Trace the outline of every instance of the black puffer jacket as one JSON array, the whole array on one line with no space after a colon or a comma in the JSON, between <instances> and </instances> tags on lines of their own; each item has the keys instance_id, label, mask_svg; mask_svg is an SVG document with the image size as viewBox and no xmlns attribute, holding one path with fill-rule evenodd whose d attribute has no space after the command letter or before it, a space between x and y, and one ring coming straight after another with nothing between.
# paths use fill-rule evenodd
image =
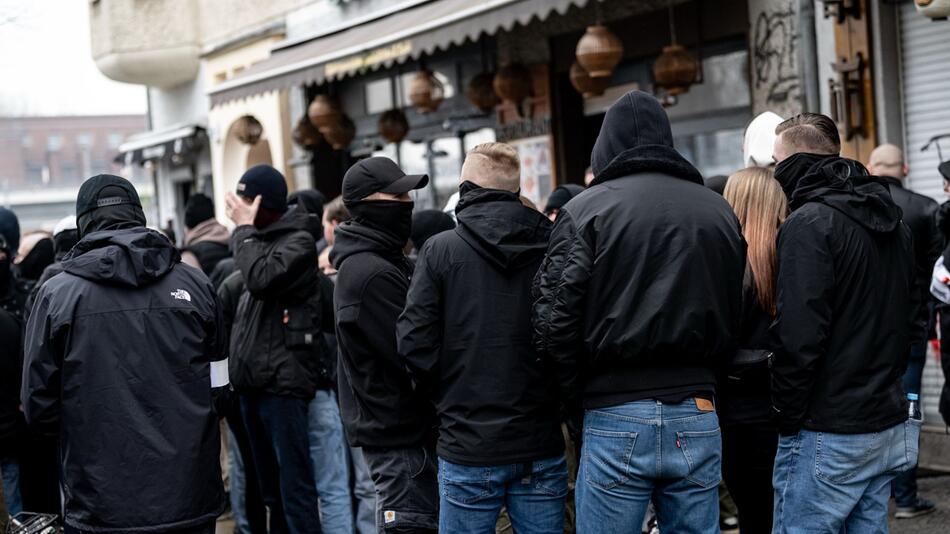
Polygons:
<instances>
[{"instance_id":1,"label":"black puffer jacket","mask_svg":"<svg viewBox=\"0 0 950 534\"><path fill-rule=\"evenodd\" d=\"M333 313L330 296L321 291L317 268L317 257L314 237L308 230L309 216L293 209L261 231L250 225L238 226L231 237L235 263L243 278L243 290L236 309L230 342L231 351L230 368L231 379L236 391L243 393L263 392L311 400L324 377L321 373L321 361L326 358L326 347L322 333L333 329Z\"/></svg>"},{"instance_id":2,"label":"black puffer jacket","mask_svg":"<svg viewBox=\"0 0 950 534\"><path fill-rule=\"evenodd\" d=\"M893 200L901 209L903 222L910 230L913 237L914 256L917 276L917 282L921 291L921 303L927 303L931 300L929 289L931 274L936 260L940 257L943 247L943 236L937 225L937 213L940 206L931 198L905 189L901 181L890 177L881 177L882 181L886 184ZM927 304L920 307L921 318L929 327L925 333L929 333L932 309ZM927 341L926 337L915 341L922 342Z\"/></svg>"},{"instance_id":3,"label":"black puffer jacket","mask_svg":"<svg viewBox=\"0 0 950 534\"><path fill-rule=\"evenodd\" d=\"M715 390L714 360L729 350L739 329L746 247L734 211L722 197L706 187L697 170L674 150L669 121L654 96L634 90L609 108L591 157L596 178L589 189L576 196L561 209L545 259L538 274L533 323L537 350L556 364L563 396L568 399L582 389L586 407L594 408L649 398L673 399Z\"/></svg>"},{"instance_id":4,"label":"black puffer jacket","mask_svg":"<svg viewBox=\"0 0 950 534\"><path fill-rule=\"evenodd\" d=\"M788 435L802 429L841 433L871 433L897 424L907 419L907 406L901 383L912 339L922 339L924 328L917 313L920 293L916 285L911 232L901 221L901 212L884 185L855 161L837 157L810 156L814 161L799 177L781 178L782 163L776 169L776 177L782 182L793 211L780 229L778 240L777 317L772 329L778 344L772 370L772 399L781 433Z\"/></svg>"},{"instance_id":5,"label":"black puffer jacket","mask_svg":"<svg viewBox=\"0 0 950 534\"><path fill-rule=\"evenodd\" d=\"M396 322L404 307L413 267L402 251L405 241L396 239L388 232L351 220L337 228L331 260L338 272L334 296L337 324L336 330L339 347L339 359L337 368L340 409L349 443L354 446L387 447L413 446L429 441L434 433L435 419L433 408L423 393L413 390L411 380L397 352L396 335Z\"/></svg>"},{"instance_id":6,"label":"black puffer jacket","mask_svg":"<svg viewBox=\"0 0 950 534\"><path fill-rule=\"evenodd\" d=\"M210 283L200 271L180 263L178 251L162 234L143 228L92 232L81 240L63 262L65 272L47 281L39 292L35 308L27 324L22 399L27 422L60 436L66 524L83 531L140 533L176 530L213 522L225 505L220 469L218 416L213 406L212 384L219 375L212 376L212 367L224 369L227 354L220 307Z\"/></svg>"},{"instance_id":7,"label":"black puffer jacket","mask_svg":"<svg viewBox=\"0 0 950 534\"><path fill-rule=\"evenodd\" d=\"M461 188L461 197L456 210L459 227L430 238L419 255L404 312L398 322L399 348L417 386L430 394L440 418L439 456L458 464L477 466L512 464L560 455L564 449L554 376L537 355L531 341L531 284L547 246L551 223L541 214L522 205L517 194L478 187L466 181Z\"/></svg>"},{"instance_id":8,"label":"black puffer jacket","mask_svg":"<svg viewBox=\"0 0 950 534\"><path fill-rule=\"evenodd\" d=\"M20 380L22 368L23 328L23 297L17 290L17 285L10 279L0 287L0 457L14 457L21 441L23 426L23 418L20 409Z\"/></svg>"}]
</instances>

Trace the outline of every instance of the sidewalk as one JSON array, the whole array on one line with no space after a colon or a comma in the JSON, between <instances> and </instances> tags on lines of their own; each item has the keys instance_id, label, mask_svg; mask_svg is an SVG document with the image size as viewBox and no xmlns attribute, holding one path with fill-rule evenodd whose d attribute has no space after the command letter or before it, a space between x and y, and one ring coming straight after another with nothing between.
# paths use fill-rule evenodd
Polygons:
<instances>
[{"instance_id":1,"label":"sidewalk","mask_svg":"<svg viewBox=\"0 0 950 534\"><path fill-rule=\"evenodd\" d=\"M920 495L937 503L937 511L933 513L913 519L894 520L892 514L889 523L890 532L894 534L911 534L938 533L947 532L950 525L950 475L944 475L937 476L921 476L918 480ZM890 508L893 514L893 501Z\"/></svg>"}]
</instances>

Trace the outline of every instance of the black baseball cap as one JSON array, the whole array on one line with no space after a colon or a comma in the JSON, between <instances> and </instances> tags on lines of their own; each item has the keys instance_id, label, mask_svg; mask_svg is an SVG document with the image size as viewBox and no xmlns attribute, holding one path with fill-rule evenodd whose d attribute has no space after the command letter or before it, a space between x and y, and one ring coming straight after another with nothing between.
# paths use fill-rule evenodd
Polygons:
<instances>
[{"instance_id":1,"label":"black baseball cap","mask_svg":"<svg viewBox=\"0 0 950 534\"><path fill-rule=\"evenodd\" d=\"M942 176L945 181L950 181L950 160L940 163L938 167L938 171Z\"/></svg>"},{"instance_id":2,"label":"black baseball cap","mask_svg":"<svg viewBox=\"0 0 950 534\"><path fill-rule=\"evenodd\" d=\"M353 165L345 174L342 186L342 197L345 205L357 202L372 194L379 192L394 194L400 194L424 187L428 184L429 178L426 174L408 175L401 170L397 164L387 157L372 157L360 161Z\"/></svg>"},{"instance_id":3,"label":"black baseball cap","mask_svg":"<svg viewBox=\"0 0 950 534\"><path fill-rule=\"evenodd\" d=\"M89 212L102 207L130 204L142 208L141 203L136 190L130 182L122 177L106 174L100 174L87 179L81 186L77 196L76 209L77 219Z\"/></svg>"}]
</instances>

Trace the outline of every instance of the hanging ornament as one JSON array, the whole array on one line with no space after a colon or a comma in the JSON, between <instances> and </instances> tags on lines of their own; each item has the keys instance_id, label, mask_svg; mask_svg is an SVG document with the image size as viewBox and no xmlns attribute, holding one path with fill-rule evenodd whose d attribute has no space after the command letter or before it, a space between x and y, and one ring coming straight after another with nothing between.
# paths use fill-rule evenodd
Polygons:
<instances>
[{"instance_id":1,"label":"hanging ornament","mask_svg":"<svg viewBox=\"0 0 950 534\"><path fill-rule=\"evenodd\" d=\"M500 100L493 87L494 74L486 71L478 74L471 79L467 87L466 94L471 103L478 109L483 112L489 112L497 106Z\"/></svg>"},{"instance_id":2,"label":"hanging ornament","mask_svg":"<svg viewBox=\"0 0 950 534\"><path fill-rule=\"evenodd\" d=\"M399 109L391 109L381 114L378 125L379 133L382 138L391 143L398 143L404 139L409 130L409 126L408 121L404 113Z\"/></svg>"},{"instance_id":3,"label":"hanging ornament","mask_svg":"<svg viewBox=\"0 0 950 534\"><path fill-rule=\"evenodd\" d=\"M299 119L292 132L292 139L297 145L303 148L308 148L317 145L323 138L319 131L311 122L308 117L304 116Z\"/></svg>"},{"instance_id":4,"label":"hanging ornament","mask_svg":"<svg viewBox=\"0 0 950 534\"><path fill-rule=\"evenodd\" d=\"M581 67L585 69L591 78L610 77L614 69L623 57L623 46L619 38L604 25L598 24L592 26L588 26L586 32L578 42L576 48L576 58Z\"/></svg>"},{"instance_id":5,"label":"hanging ornament","mask_svg":"<svg viewBox=\"0 0 950 534\"><path fill-rule=\"evenodd\" d=\"M674 96L687 92L690 86L697 82L699 73L699 62L682 46L677 44L674 13L672 2L668 2L671 44L663 48L663 51L654 64L655 87L666 90L668 96Z\"/></svg>"},{"instance_id":6,"label":"hanging ornament","mask_svg":"<svg viewBox=\"0 0 950 534\"><path fill-rule=\"evenodd\" d=\"M341 112L338 103L328 95L321 94L316 96L308 108L308 116L311 123L319 130L326 128L335 123L339 122L341 116Z\"/></svg>"},{"instance_id":7,"label":"hanging ornament","mask_svg":"<svg viewBox=\"0 0 950 534\"><path fill-rule=\"evenodd\" d=\"M611 81L610 77L591 78L586 71L576 60L572 65L569 72L569 76L572 86L585 98L589 98L602 95L609 85Z\"/></svg>"},{"instance_id":8,"label":"hanging ornament","mask_svg":"<svg viewBox=\"0 0 950 534\"><path fill-rule=\"evenodd\" d=\"M494 92L504 101L519 106L531 93L532 80L530 71L527 67L520 63L512 63L502 67L497 73L493 80L493 84Z\"/></svg>"},{"instance_id":9,"label":"hanging ornament","mask_svg":"<svg viewBox=\"0 0 950 534\"><path fill-rule=\"evenodd\" d=\"M255 145L260 139L263 132L263 126L254 116L246 115L239 118L234 127L237 139L243 143L249 145Z\"/></svg>"},{"instance_id":10,"label":"hanging ornament","mask_svg":"<svg viewBox=\"0 0 950 534\"><path fill-rule=\"evenodd\" d=\"M417 72L409 84L409 100L416 108L420 113L428 113L436 110L440 105L444 98L444 87L432 71L424 69Z\"/></svg>"},{"instance_id":11,"label":"hanging ornament","mask_svg":"<svg viewBox=\"0 0 950 534\"><path fill-rule=\"evenodd\" d=\"M355 136L355 124L349 116L342 114L340 120L320 130L326 140L334 150L341 150L347 147L353 140Z\"/></svg>"}]
</instances>

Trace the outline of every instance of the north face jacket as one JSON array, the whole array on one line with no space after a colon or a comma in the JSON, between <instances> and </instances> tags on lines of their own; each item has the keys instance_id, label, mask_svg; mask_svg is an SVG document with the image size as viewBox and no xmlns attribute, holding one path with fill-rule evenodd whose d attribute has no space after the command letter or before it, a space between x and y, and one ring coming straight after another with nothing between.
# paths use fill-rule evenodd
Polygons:
<instances>
[{"instance_id":1,"label":"north face jacket","mask_svg":"<svg viewBox=\"0 0 950 534\"><path fill-rule=\"evenodd\" d=\"M27 423L60 436L65 522L78 530L105 532L159 532L182 529L214 521L225 507L219 460L219 418L214 407L212 387L226 389L227 352L219 302L210 283L200 271L180 263L178 250L160 233L142 227L89 233L80 241L62 263L66 271L47 281L38 293L36 305L27 324L22 399Z\"/></svg>"},{"instance_id":2,"label":"north face jacket","mask_svg":"<svg viewBox=\"0 0 950 534\"><path fill-rule=\"evenodd\" d=\"M920 291L917 287L911 231L901 222L902 212L892 199L885 182L870 176L860 163L844 158L815 156L816 162L802 175L784 184L792 212L781 227L778 235L777 315L771 329L778 342L772 369L772 402L781 433L791 435L802 429L849 434L881 431L906 420L908 412L901 381L912 341L922 339L926 331L918 313Z\"/></svg>"},{"instance_id":3,"label":"north face jacket","mask_svg":"<svg viewBox=\"0 0 950 534\"><path fill-rule=\"evenodd\" d=\"M329 284L322 285L318 274L315 238L306 228L310 217L292 208L281 219L260 230L250 225L238 226L231 235L235 264L243 279L243 289L237 304L230 340L231 355L230 364L231 381L236 391L243 393L261 392L311 400L325 378L320 364L328 355L323 332L333 332L334 316Z\"/></svg>"},{"instance_id":4,"label":"north face jacket","mask_svg":"<svg viewBox=\"0 0 950 534\"><path fill-rule=\"evenodd\" d=\"M621 98L608 111L592 153L593 185L561 207L545 258L538 273L533 319L535 348L556 366L563 400L582 394L586 408L596 408L651 398L675 402L694 394L715 391L715 363L730 349L739 330L746 248L735 213L722 197L704 186L700 173L673 149L672 135L666 114L652 95L634 90Z\"/></svg>"},{"instance_id":5,"label":"north face jacket","mask_svg":"<svg viewBox=\"0 0 950 534\"><path fill-rule=\"evenodd\" d=\"M531 340L531 284L546 250L551 224L544 215L521 204L518 194L479 187L466 181L456 211L459 227L430 237L419 255L405 307L397 325L398 347L417 387L427 393L435 405L440 422L438 455L454 463L473 466L503 465L560 456L564 450L554 370L539 358Z\"/></svg>"}]
</instances>

